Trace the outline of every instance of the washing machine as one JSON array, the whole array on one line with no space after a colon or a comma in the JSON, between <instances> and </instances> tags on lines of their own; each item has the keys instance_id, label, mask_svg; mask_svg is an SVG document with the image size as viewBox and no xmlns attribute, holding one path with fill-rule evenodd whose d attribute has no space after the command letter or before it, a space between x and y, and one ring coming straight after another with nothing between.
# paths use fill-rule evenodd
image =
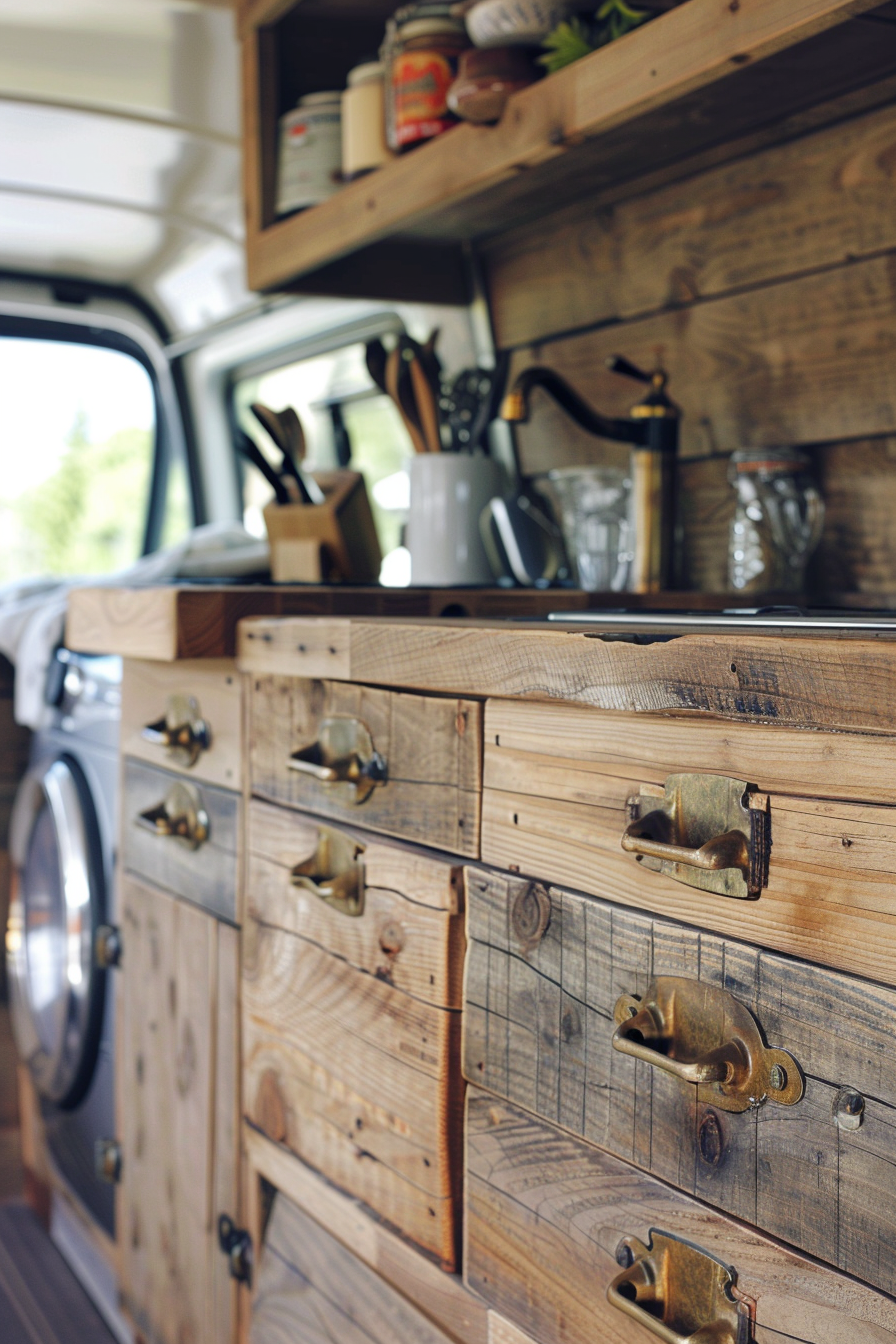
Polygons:
<instances>
[{"instance_id":1,"label":"washing machine","mask_svg":"<svg viewBox=\"0 0 896 1344\"><path fill-rule=\"evenodd\" d=\"M116 903L114 886L121 667L119 658L77 655L60 648L51 664L46 696L50 712L50 725L34 735L28 771L19 789L10 824L10 849L14 876L7 946L12 1024L19 1054L30 1070L41 1107L51 1160L82 1218L91 1219L113 1241L115 1234L115 1186L101 1178L96 1146L115 1137L114 1076L114 997L110 966L115 960ZM55 1200L50 1231L105 1314L115 1306L115 1285L88 1237L80 1237L64 1201Z\"/></svg>"}]
</instances>

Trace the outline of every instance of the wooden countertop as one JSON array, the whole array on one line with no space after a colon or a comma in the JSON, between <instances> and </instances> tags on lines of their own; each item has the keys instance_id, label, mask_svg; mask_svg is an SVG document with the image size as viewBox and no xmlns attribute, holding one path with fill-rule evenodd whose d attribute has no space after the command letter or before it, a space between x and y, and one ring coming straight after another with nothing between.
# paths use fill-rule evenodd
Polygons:
<instances>
[{"instance_id":1,"label":"wooden countertop","mask_svg":"<svg viewBox=\"0 0 896 1344\"><path fill-rule=\"evenodd\" d=\"M657 638L641 643L600 636L600 632L539 623L291 618L240 621L237 652L238 666L246 673L326 678L468 696L523 698L584 704L611 711L704 716L735 721L830 730L896 733L896 642L850 639L694 634Z\"/></svg>"}]
</instances>

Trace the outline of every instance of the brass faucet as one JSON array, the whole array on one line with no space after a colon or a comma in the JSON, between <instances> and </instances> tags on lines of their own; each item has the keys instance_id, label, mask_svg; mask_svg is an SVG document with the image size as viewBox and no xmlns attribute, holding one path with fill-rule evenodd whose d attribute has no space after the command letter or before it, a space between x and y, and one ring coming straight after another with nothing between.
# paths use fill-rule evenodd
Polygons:
<instances>
[{"instance_id":1,"label":"brass faucet","mask_svg":"<svg viewBox=\"0 0 896 1344\"><path fill-rule=\"evenodd\" d=\"M531 391L538 386L548 393L582 429L596 436L631 445L632 510L635 539L631 591L648 594L669 588L673 583L676 499L676 462L681 411L666 394L667 375L661 368L648 374L623 357L615 356L606 362L612 371L650 385L646 397L633 407L628 418L607 417L594 409L558 374L545 366L533 366L520 373L501 406L501 418L512 423L525 423L529 418Z\"/></svg>"}]
</instances>

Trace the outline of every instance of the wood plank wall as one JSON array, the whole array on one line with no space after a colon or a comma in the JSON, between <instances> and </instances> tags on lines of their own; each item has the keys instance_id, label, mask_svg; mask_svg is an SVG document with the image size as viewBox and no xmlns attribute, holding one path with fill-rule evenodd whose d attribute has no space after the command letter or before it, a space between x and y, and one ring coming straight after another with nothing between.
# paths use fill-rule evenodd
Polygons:
<instances>
[{"instance_id":1,"label":"wood plank wall","mask_svg":"<svg viewBox=\"0 0 896 1344\"><path fill-rule=\"evenodd\" d=\"M685 527L683 585L708 592L726 590L727 533L734 500L727 479L727 454L740 447L792 444L810 448L827 498L828 519L813 578L819 593L896 594L896 107L890 104L649 192L610 204L584 203L494 239L484 248L483 261L498 346L514 350L514 372L537 360L557 368L603 411L622 415L639 396L637 385L605 371L605 357L620 352L650 367L659 356L671 374L671 392L686 413L682 429L682 515ZM530 425L518 431L522 464L527 473L582 462L626 462L625 451L584 435L538 391Z\"/></svg>"}]
</instances>

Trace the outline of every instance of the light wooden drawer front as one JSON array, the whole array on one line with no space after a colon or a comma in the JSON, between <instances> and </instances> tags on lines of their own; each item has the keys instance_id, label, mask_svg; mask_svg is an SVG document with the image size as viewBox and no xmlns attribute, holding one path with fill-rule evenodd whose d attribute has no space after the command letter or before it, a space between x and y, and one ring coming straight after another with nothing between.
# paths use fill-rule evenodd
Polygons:
<instances>
[{"instance_id":1,"label":"light wooden drawer front","mask_svg":"<svg viewBox=\"0 0 896 1344\"><path fill-rule=\"evenodd\" d=\"M287 1341L299 1341L303 1344L443 1344L451 1344L451 1338L376 1273L355 1256L282 1192L275 1195L258 1268L249 1336L250 1344L283 1344Z\"/></svg>"},{"instance_id":2,"label":"light wooden drawer front","mask_svg":"<svg viewBox=\"0 0 896 1344\"><path fill-rule=\"evenodd\" d=\"M123 662L121 748L123 754L233 791L242 789L241 677L231 660L210 660L163 663L127 659ZM160 738L164 732L180 729L188 744L170 748ZM189 729L200 725L193 735L194 745L189 745Z\"/></svg>"},{"instance_id":3,"label":"light wooden drawer front","mask_svg":"<svg viewBox=\"0 0 896 1344\"><path fill-rule=\"evenodd\" d=\"M406 694L338 682L324 682L282 677L251 678L251 790L262 797L469 857L478 857L481 791L482 707L480 702ZM315 759L330 733L344 729L347 723L359 726L368 752L371 745L379 760L361 790L349 782L328 783L294 768L294 753Z\"/></svg>"},{"instance_id":4,"label":"light wooden drawer front","mask_svg":"<svg viewBox=\"0 0 896 1344\"><path fill-rule=\"evenodd\" d=\"M239 795L204 784L183 781L178 775L128 759L124 763L124 789L121 833L124 868L230 922L237 922L238 857L242 807ZM156 814L166 801L182 798L182 790L187 789L190 806L205 814L207 837L197 846L179 836L162 833L146 814ZM172 815L178 809L172 803Z\"/></svg>"},{"instance_id":5,"label":"light wooden drawer front","mask_svg":"<svg viewBox=\"0 0 896 1344\"><path fill-rule=\"evenodd\" d=\"M647 1344L658 1335L607 1301L608 1287L621 1272L616 1257L624 1237L649 1243L653 1229L690 1243L734 1270L737 1291L755 1304L755 1325L742 1338L762 1344L842 1344L846 1339L868 1344L891 1344L896 1338L896 1303L867 1287L789 1251L662 1184L617 1159L512 1106L471 1090L468 1095L465 1272L467 1284L507 1319L544 1344ZM671 1307L677 1308L673 1275ZM666 1322L678 1325L670 1311Z\"/></svg>"},{"instance_id":6,"label":"light wooden drawer front","mask_svg":"<svg viewBox=\"0 0 896 1344\"><path fill-rule=\"evenodd\" d=\"M451 1268L455 1262L462 1086L459 1061L463 928L459 875L451 864L366 837L364 852L364 911L355 918L291 882L291 869L317 850L320 827L313 819L256 802L251 807L244 959L244 1100L249 1122L332 1179Z\"/></svg>"},{"instance_id":7,"label":"light wooden drawer front","mask_svg":"<svg viewBox=\"0 0 896 1344\"><path fill-rule=\"evenodd\" d=\"M463 1066L468 1079L829 1263L896 1296L896 1166L892 1161L896 1116L896 992L709 934L552 888L468 869L468 937ZM656 1048L690 1061L743 1034L731 1019L741 1005L755 1017L767 1046L790 1052L804 1076L804 1095L787 1105L762 1088L767 1100L751 1108L747 1098L680 1080L658 1067L663 1055L638 1060L613 1047L614 1011L622 996L644 997L655 986L663 998L697 983L705 988L695 1022L718 1039L705 1035L696 1051L691 1025ZM529 936L538 903L548 926L539 942ZM798 1073L779 1057L788 1084Z\"/></svg>"},{"instance_id":8,"label":"light wooden drawer front","mask_svg":"<svg viewBox=\"0 0 896 1344\"><path fill-rule=\"evenodd\" d=\"M896 790L896 739L625 717L570 707L489 701L486 708L482 842L482 858L495 866L560 883L618 902L649 909L796 956L896 984ZM740 900L691 887L646 867L622 849L622 836L630 820L629 799L679 773L720 775L752 782L767 800L771 846L767 880L757 899Z\"/></svg>"}]
</instances>

